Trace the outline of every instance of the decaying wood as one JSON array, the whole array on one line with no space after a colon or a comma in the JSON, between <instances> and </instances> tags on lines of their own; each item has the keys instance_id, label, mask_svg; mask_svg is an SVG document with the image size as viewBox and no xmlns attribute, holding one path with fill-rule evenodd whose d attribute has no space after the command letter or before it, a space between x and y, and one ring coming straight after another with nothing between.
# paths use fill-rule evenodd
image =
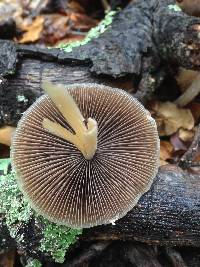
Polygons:
<instances>
[{"instance_id":1,"label":"decaying wood","mask_svg":"<svg viewBox=\"0 0 200 267\"><path fill-rule=\"evenodd\" d=\"M189 245L200 246L200 236L199 203L200 195L199 190L200 184L199 175L192 175L177 168L169 165L160 169L156 178L149 192L146 193L140 200L134 209L121 219L113 226L102 226L89 229L84 231L83 238L89 238L99 240L117 239L128 240L128 239L145 242L150 244L171 245Z\"/></svg>"},{"instance_id":2,"label":"decaying wood","mask_svg":"<svg viewBox=\"0 0 200 267\"><path fill-rule=\"evenodd\" d=\"M200 195L200 181L199 176L182 171L177 167L170 165L160 168L160 169L150 190L144 195L140 199L137 205L124 217L117 221L115 225L111 225L99 226L87 229L84 229L83 233L80 237L80 241L109 241L120 240L139 241L151 245L187 246L200 247L200 222L199 217ZM33 256L38 255L41 257L40 245L42 226L33 218L27 225L19 224L18 229L19 235L23 234L23 241L18 241L16 245L22 254ZM6 225L3 223L4 219L1 215L0 227L3 234L4 233L3 239L6 240L7 247L13 247L14 241L10 239ZM4 243L1 236L0 249L4 248ZM48 259L51 255L45 254Z\"/></svg>"},{"instance_id":3,"label":"decaying wood","mask_svg":"<svg viewBox=\"0 0 200 267\"><path fill-rule=\"evenodd\" d=\"M125 242L115 241L99 256L88 262L84 265L85 264L74 265L77 267L81 267L85 266L90 267L108 267L124 266L145 267L192 267L199 266L199 262L198 255L199 254L198 249L189 248L187 251L187 249L158 247L159 246L150 246L136 242ZM68 260L67 262L61 266L63 267L68 267Z\"/></svg>"}]
</instances>

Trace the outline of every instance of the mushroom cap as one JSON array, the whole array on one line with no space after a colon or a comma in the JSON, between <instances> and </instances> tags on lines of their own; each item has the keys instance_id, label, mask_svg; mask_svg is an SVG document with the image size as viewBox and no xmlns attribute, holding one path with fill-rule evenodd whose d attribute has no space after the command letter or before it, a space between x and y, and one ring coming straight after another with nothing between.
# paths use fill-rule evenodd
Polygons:
<instances>
[{"instance_id":1,"label":"mushroom cap","mask_svg":"<svg viewBox=\"0 0 200 267\"><path fill-rule=\"evenodd\" d=\"M86 160L81 153L74 145L63 139L52 134L43 128L42 124L44 117L58 123L70 131L70 127L63 116L49 97L45 95L39 98L24 114L18 125L12 141L11 157L13 166L16 173L19 186L33 208L39 213L51 221L69 226L73 228L85 228L113 222L122 217L133 208L142 194L149 190L158 168L159 150L159 139L155 122L148 111L134 98L123 90L111 88L103 85L89 84L75 84L67 87L82 113L84 118L94 118L98 125L98 137L97 150L92 160Z\"/></svg>"}]
</instances>

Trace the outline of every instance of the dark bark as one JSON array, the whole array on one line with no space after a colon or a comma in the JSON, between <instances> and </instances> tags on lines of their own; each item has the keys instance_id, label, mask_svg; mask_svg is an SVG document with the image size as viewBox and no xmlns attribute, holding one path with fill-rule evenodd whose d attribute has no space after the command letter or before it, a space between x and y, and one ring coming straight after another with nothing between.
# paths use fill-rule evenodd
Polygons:
<instances>
[{"instance_id":1,"label":"dark bark","mask_svg":"<svg viewBox=\"0 0 200 267\"><path fill-rule=\"evenodd\" d=\"M101 226L85 229L80 237L80 241L102 241L121 240L138 241L143 242L149 245L187 246L200 246L200 222L199 217L200 195L200 181L199 176L182 171L178 168L169 165L160 169L150 190L144 195L140 199L137 205L124 217L117 221L115 225L109 225ZM19 235L23 235L23 242L18 241L17 246L24 255L36 256L42 257L39 247L42 236L41 233L43 225L33 218L27 225L21 224L17 226ZM5 224L1 224L2 233L9 233ZM13 242L8 235L3 238L10 241L10 246L13 247ZM51 256L45 253L47 260ZM1 242L0 246L1 250L3 245Z\"/></svg>"},{"instance_id":2,"label":"dark bark","mask_svg":"<svg viewBox=\"0 0 200 267\"><path fill-rule=\"evenodd\" d=\"M48 62L44 62L40 60L35 60L25 59L18 64L20 70L15 75L11 76L7 79L3 78L0 87L0 127L4 125L9 125L16 126L17 122L21 117L23 112L43 93L41 87L41 82L45 80L49 80L56 83L70 84L77 83L102 83L113 86L116 86L120 88L125 88L129 89L132 85L131 80L128 84L129 77L122 78L117 81L111 78L104 78L92 76L87 66L74 66Z\"/></svg>"},{"instance_id":3,"label":"dark bark","mask_svg":"<svg viewBox=\"0 0 200 267\"><path fill-rule=\"evenodd\" d=\"M71 260L66 260L66 263L65 261L64 266L70 267L74 267L83 266L83 264L87 264L87 263L92 261L92 260L100 255L111 243L112 242L107 241L103 241L103 242L96 243L91 245L89 248L84 250L79 256L75 257L75 259Z\"/></svg>"},{"instance_id":4,"label":"dark bark","mask_svg":"<svg viewBox=\"0 0 200 267\"><path fill-rule=\"evenodd\" d=\"M195 157L199 151L200 143L200 126L199 124L196 132L192 143L189 148L186 152L182 157L180 160L179 165L182 169L187 169L191 167L200 167L200 163L194 161Z\"/></svg>"},{"instance_id":5,"label":"dark bark","mask_svg":"<svg viewBox=\"0 0 200 267\"><path fill-rule=\"evenodd\" d=\"M84 231L84 237L98 240L119 239L127 240L128 239L142 241L151 244L153 243L163 245L189 245L200 246L200 240L199 203L200 196L199 189L200 184L199 175L192 175L177 168L169 165L169 169L166 167L161 168L151 188L140 200L134 209L123 218L118 221L115 226L102 226L89 229Z\"/></svg>"}]
</instances>

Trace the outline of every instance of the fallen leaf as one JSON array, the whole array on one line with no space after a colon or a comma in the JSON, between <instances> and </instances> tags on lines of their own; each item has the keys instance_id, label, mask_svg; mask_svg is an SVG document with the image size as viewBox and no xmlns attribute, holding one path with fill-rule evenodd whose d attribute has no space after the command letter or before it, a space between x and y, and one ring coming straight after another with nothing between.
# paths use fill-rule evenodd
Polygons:
<instances>
[{"instance_id":1,"label":"fallen leaf","mask_svg":"<svg viewBox=\"0 0 200 267\"><path fill-rule=\"evenodd\" d=\"M82 35L67 34L67 36L62 39L61 39L54 43L51 44L53 44L52 47L57 47L61 45L73 43L74 42L83 40L85 37Z\"/></svg>"},{"instance_id":2,"label":"fallen leaf","mask_svg":"<svg viewBox=\"0 0 200 267\"><path fill-rule=\"evenodd\" d=\"M43 30L41 39L42 39L44 43L49 43L47 44L53 45L60 40L61 40L71 33L70 27L69 19L67 16L65 16L58 14L53 14L51 15L45 15L44 28Z\"/></svg>"},{"instance_id":3,"label":"fallen leaf","mask_svg":"<svg viewBox=\"0 0 200 267\"><path fill-rule=\"evenodd\" d=\"M159 161L159 166L162 166L170 164L166 161L161 159Z\"/></svg>"},{"instance_id":4,"label":"fallen leaf","mask_svg":"<svg viewBox=\"0 0 200 267\"><path fill-rule=\"evenodd\" d=\"M194 119L192 114L190 110L185 108L181 108L177 107L175 103L169 102L163 102L165 103L159 102L155 102L153 106L151 106L151 107L154 112L151 112L157 123L158 130L160 136L168 136L174 133L180 128L191 130L194 126Z\"/></svg>"},{"instance_id":5,"label":"fallen leaf","mask_svg":"<svg viewBox=\"0 0 200 267\"><path fill-rule=\"evenodd\" d=\"M197 77L199 73L198 71L190 70L183 68L179 68L179 70L176 76L175 77L181 91L184 92L192 83L196 78Z\"/></svg>"},{"instance_id":6,"label":"fallen leaf","mask_svg":"<svg viewBox=\"0 0 200 267\"><path fill-rule=\"evenodd\" d=\"M84 13L86 12L84 8L81 4L77 2L77 0L76 1L72 0L68 2L68 9L69 9L74 12L79 13Z\"/></svg>"},{"instance_id":7,"label":"fallen leaf","mask_svg":"<svg viewBox=\"0 0 200 267\"><path fill-rule=\"evenodd\" d=\"M189 130L185 130L187 129L180 128L178 132L178 135L179 137L182 141L191 143L193 139L195 133L195 129Z\"/></svg>"},{"instance_id":8,"label":"fallen leaf","mask_svg":"<svg viewBox=\"0 0 200 267\"><path fill-rule=\"evenodd\" d=\"M183 153L187 151L188 147L188 145L187 145L180 139L179 134L178 132L174 134L170 137L170 143L172 144L174 151L183 151Z\"/></svg>"},{"instance_id":9,"label":"fallen leaf","mask_svg":"<svg viewBox=\"0 0 200 267\"><path fill-rule=\"evenodd\" d=\"M14 127L9 126L5 126L5 127L0 128L0 143L5 145L10 146L11 144L11 140L12 136L14 133L16 128Z\"/></svg>"},{"instance_id":10,"label":"fallen leaf","mask_svg":"<svg viewBox=\"0 0 200 267\"><path fill-rule=\"evenodd\" d=\"M200 118L200 103L194 102L190 103L188 106L187 104L187 109L188 107L191 111L195 120L196 125L198 122L199 124Z\"/></svg>"},{"instance_id":11,"label":"fallen leaf","mask_svg":"<svg viewBox=\"0 0 200 267\"><path fill-rule=\"evenodd\" d=\"M41 40L45 43L50 45L54 45L60 41L64 40L65 44L75 40L81 40L85 38L86 34L87 30L88 31L97 24L97 21L93 19L88 17L87 15L76 13L69 13L69 16L57 14L45 15L44 18L45 18L43 31L40 40Z\"/></svg>"},{"instance_id":12,"label":"fallen leaf","mask_svg":"<svg viewBox=\"0 0 200 267\"><path fill-rule=\"evenodd\" d=\"M173 155L172 160L173 158L173 163L177 163L181 160L180 159L185 153L188 149L192 141L194 132L194 128L192 131L191 129L192 135L189 131L182 129L179 130L179 131L174 134L170 137L170 143L172 144L173 148Z\"/></svg>"},{"instance_id":13,"label":"fallen leaf","mask_svg":"<svg viewBox=\"0 0 200 267\"><path fill-rule=\"evenodd\" d=\"M84 14L76 13L71 13L69 16L71 22L71 26L72 30L83 31L88 31L92 28L98 25L98 21Z\"/></svg>"},{"instance_id":14,"label":"fallen leaf","mask_svg":"<svg viewBox=\"0 0 200 267\"><path fill-rule=\"evenodd\" d=\"M40 16L38 16L30 25L26 27L26 31L23 35L21 39L20 38L19 43L26 43L33 42L37 41L40 37L41 33L43 29L44 19L44 17Z\"/></svg>"},{"instance_id":15,"label":"fallen leaf","mask_svg":"<svg viewBox=\"0 0 200 267\"><path fill-rule=\"evenodd\" d=\"M171 143L168 141L160 141L160 160L164 160L165 161L172 158L173 151L173 147Z\"/></svg>"}]
</instances>

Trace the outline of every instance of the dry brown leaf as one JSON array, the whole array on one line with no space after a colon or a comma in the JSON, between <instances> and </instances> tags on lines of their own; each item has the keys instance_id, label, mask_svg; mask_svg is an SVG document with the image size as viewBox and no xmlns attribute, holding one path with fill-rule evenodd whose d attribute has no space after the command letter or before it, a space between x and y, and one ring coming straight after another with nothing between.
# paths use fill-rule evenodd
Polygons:
<instances>
[{"instance_id":1,"label":"dry brown leaf","mask_svg":"<svg viewBox=\"0 0 200 267\"><path fill-rule=\"evenodd\" d=\"M168 141L160 141L160 160L166 161L167 160L172 158L173 148L172 144Z\"/></svg>"},{"instance_id":2,"label":"dry brown leaf","mask_svg":"<svg viewBox=\"0 0 200 267\"><path fill-rule=\"evenodd\" d=\"M40 16L38 16L31 24L26 27L26 31L23 35L21 39L20 38L19 43L26 43L33 42L37 41L40 37L41 33L43 29L44 19L44 17Z\"/></svg>"},{"instance_id":3,"label":"dry brown leaf","mask_svg":"<svg viewBox=\"0 0 200 267\"><path fill-rule=\"evenodd\" d=\"M192 83L196 78L198 76L199 72L197 71L192 70L188 70L184 68L179 68L178 74L176 76L176 78L175 76L177 82L179 86L181 91L184 92Z\"/></svg>"},{"instance_id":4,"label":"dry brown leaf","mask_svg":"<svg viewBox=\"0 0 200 267\"><path fill-rule=\"evenodd\" d=\"M76 13L71 13L69 16L71 22L72 28L72 30L84 31L88 31L92 28L98 25L98 21L84 14Z\"/></svg>"},{"instance_id":5,"label":"dry brown leaf","mask_svg":"<svg viewBox=\"0 0 200 267\"><path fill-rule=\"evenodd\" d=\"M159 166L162 166L170 164L166 161L161 159L159 161Z\"/></svg>"},{"instance_id":6,"label":"dry brown leaf","mask_svg":"<svg viewBox=\"0 0 200 267\"><path fill-rule=\"evenodd\" d=\"M45 15L44 18L45 18L43 31L40 40L41 40L45 43L49 44L53 46L62 41L66 43L68 43L75 40L81 40L85 38L86 32L96 25L97 21L91 18L84 14L76 13L69 13L69 16L57 14Z\"/></svg>"},{"instance_id":7,"label":"dry brown leaf","mask_svg":"<svg viewBox=\"0 0 200 267\"><path fill-rule=\"evenodd\" d=\"M173 154L172 161L170 162L177 163L181 160L180 159L185 153L188 149L189 145L189 143L187 143L181 140L179 136L179 133L177 132L171 136L170 139L170 143L172 144L173 148Z\"/></svg>"},{"instance_id":8,"label":"dry brown leaf","mask_svg":"<svg viewBox=\"0 0 200 267\"><path fill-rule=\"evenodd\" d=\"M185 108L180 108L176 106L176 104L169 102L163 102L165 103L159 102L155 102L153 106L150 108L152 108L154 112L153 116L154 116L156 120L159 133L160 136L168 136L174 133L180 128L191 130L194 126L194 119L192 114L190 110Z\"/></svg>"},{"instance_id":9,"label":"dry brown leaf","mask_svg":"<svg viewBox=\"0 0 200 267\"><path fill-rule=\"evenodd\" d=\"M76 1L72 0L68 2L68 8L72 11L78 13L86 13L84 7L79 3Z\"/></svg>"},{"instance_id":10,"label":"dry brown leaf","mask_svg":"<svg viewBox=\"0 0 200 267\"><path fill-rule=\"evenodd\" d=\"M66 16L65 16L58 14L52 14L50 15L45 15L44 28L41 39L46 43L53 45L57 42L70 34L70 27L69 18Z\"/></svg>"},{"instance_id":11,"label":"dry brown leaf","mask_svg":"<svg viewBox=\"0 0 200 267\"><path fill-rule=\"evenodd\" d=\"M52 47L56 47L62 44L62 45L65 44L69 44L76 41L80 41L84 39L86 37L83 35L77 35L71 34L67 34L67 36L61 39L56 42L56 41L50 45L52 45ZM49 42L49 37L47 40L45 37L45 41L48 40Z\"/></svg>"},{"instance_id":12,"label":"dry brown leaf","mask_svg":"<svg viewBox=\"0 0 200 267\"><path fill-rule=\"evenodd\" d=\"M188 106L187 104L187 109L188 107L191 111L195 120L195 124L199 123L200 119L200 103L194 102L190 103Z\"/></svg>"},{"instance_id":13,"label":"dry brown leaf","mask_svg":"<svg viewBox=\"0 0 200 267\"><path fill-rule=\"evenodd\" d=\"M180 140L179 133L177 132L170 137L170 142L172 145L175 153L175 151L183 151L185 151L183 152L187 151L188 147L181 139Z\"/></svg>"},{"instance_id":14,"label":"dry brown leaf","mask_svg":"<svg viewBox=\"0 0 200 267\"><path fill-rule=\"evenodd\" d=\"M190 130L182 129L183 128L179 129L178 134L179 137L182 141L187 142L192 142L195 132L195 129Z\"/></svg>"},{"instance_id":15,"label":"dry brown leaf","mask_svg":"<svg viewBox=\"0 0 200 267\"><path fill-rule=\"evenodd\" d=\"M5 127L0 128L0 143L5 145L9 146L11 145L11 141L12 135L13 135L16 128L14 127L9 126L5 126Z\"/></svg>"}]
</instances>

